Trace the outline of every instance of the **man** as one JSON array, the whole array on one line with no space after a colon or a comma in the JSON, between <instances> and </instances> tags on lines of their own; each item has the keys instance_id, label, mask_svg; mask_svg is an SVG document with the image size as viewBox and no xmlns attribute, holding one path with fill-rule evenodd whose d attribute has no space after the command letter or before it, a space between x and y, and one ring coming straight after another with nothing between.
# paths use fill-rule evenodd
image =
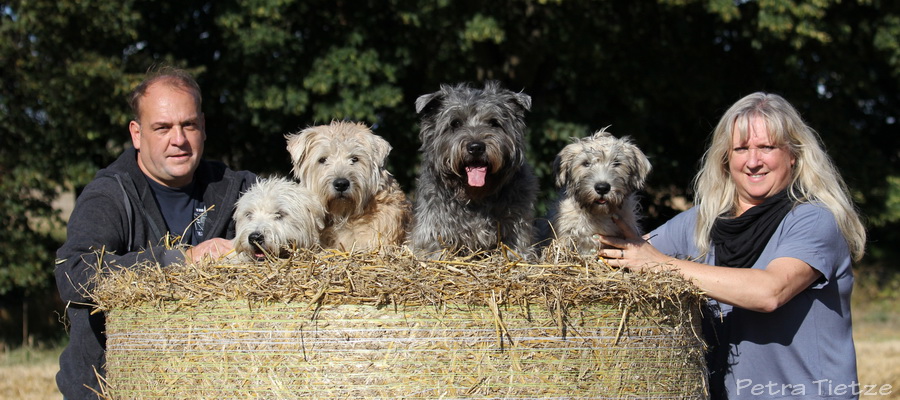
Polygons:
<instances>
[{"instance_id":1,"label":"man","mask_svg":"<svg viewBox=\"0 0 900 400\"><path fill-rule=\"evenodd\" d=\"M67 241L58 251L55 271L58 289L63 301L67 302L70 342L60 357L60 370L56 377L58 387L67 400L97 398L95 391L100 392L98 377L104 375L105 319L103 313L90 314L93 308L90 294L97 268L133 268L150 263L166 266L174 263L195 262L207 257L216 258L230 251L235 230L232 214L236 200L257 178L248 171L234 172L221 163L202 160L206 132L200 90L194 79L184 71L172 68L162 68L150 74L131 94L130 103L135 118L129 125L133 148L127 150L112 164L100 171L79 197L68 224Z\"/></svg>"}]
</instances>

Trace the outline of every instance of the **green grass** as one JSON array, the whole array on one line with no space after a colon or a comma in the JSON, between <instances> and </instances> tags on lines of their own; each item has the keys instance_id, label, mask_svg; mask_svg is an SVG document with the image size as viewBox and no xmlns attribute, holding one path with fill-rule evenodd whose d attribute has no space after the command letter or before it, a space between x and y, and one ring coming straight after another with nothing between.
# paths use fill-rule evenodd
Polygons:
<instances>
[{"instance_id":1,"label":"green grass","mask_svg":"<svg viewBox=\"0 0 900 400\"><path fill-rule=\"evenodd\" d=\"M852 298L854 330L857 337L864 337L868 340L896 340L900 334L900 312L897 308L897 304L900 304L900 272L874 267L860 267L855 272L856 282Z\"/></svg>"},{"instance_id":2,"label":"green grass","mask_svg":"<svg viewBox=\"0 0 900 400\"><path fill-rule=\"evenodd\" d=\"M29 365L51 363L57 362L64 345L56 345L48 347L29 347L25 346L10 350L6 350L0 353L0 367L11 367L25 365Z\"/></svg>"}]
</instances>

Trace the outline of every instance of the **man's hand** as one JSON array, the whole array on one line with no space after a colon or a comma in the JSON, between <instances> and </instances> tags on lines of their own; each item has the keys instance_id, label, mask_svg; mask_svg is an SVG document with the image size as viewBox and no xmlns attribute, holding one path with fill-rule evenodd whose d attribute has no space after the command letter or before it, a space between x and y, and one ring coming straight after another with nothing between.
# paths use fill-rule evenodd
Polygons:
<instances>
[{"instance_id":1,"label":"man's hand","mask_svg":"<svg viewBox=\"0 0 900 400\"><path fill-rule=\"evenodd\" d=\"M230 240L222 238L214 238L205 241L185 251L186 258L195 264L205 258L216 260L233 251L233 242Z\"/></svg>"}]
</instances>

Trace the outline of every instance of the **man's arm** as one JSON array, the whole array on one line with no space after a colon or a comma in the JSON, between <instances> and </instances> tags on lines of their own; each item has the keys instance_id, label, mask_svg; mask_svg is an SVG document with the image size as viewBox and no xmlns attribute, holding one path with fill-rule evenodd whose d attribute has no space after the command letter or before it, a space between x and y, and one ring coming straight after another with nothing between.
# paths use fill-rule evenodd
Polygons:
<instances>
[{"instance_id":1,"label":"man's arm","mask_svg":"<svg viewBox=\"0 0 900 400\"><path fill-rule=\"evenodd\" d=\"M154 246L142 251L131 251L127 248L131 233L128 228L129 222L121 198L113 198L99 190L89 187L79 198L67 225L67 240L57 252L55 275L58 289L62 300L78 303L90 303L89 293L95 284L96 274L100 268L128 268L147 261L160 262L166 264L183 260L185 255L179 250L168 250L160 246ZM148 246L148 243L134 243L134 246Z\"/></svg>"}]
</instances>

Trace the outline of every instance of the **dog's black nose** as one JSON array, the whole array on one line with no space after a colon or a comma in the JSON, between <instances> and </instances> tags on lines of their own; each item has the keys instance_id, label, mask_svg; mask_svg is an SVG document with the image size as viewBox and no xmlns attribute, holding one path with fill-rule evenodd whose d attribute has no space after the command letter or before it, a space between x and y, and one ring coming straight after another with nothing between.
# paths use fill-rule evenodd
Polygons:
<instances>
[{"instance_id":1,"label":"dog's black nose","mask_svg":"<svg viewBox=\"0 0 900 400\"><path fill-rule=\"evenodd\" d=\"M467 145L467 150L471 155L478 156L484 154L486 147L484 143L482 142L472 142Z\"/></svg>"},{"instance_id":2,"label":"dog's black nose","mask_svg":"<svg viewBox=\"0 0 900 400\"><path fill-rule=\"evenodd\" d=\"M264 241L264 235L258 232L252 232L248 237L248 241L251 243L263 243Z\"/></svg>"},{"instance_id":3,"label":"dog's black nose","mask_svg":"<svg viewBox=\"0 0 900 400\"><path fill-rule=\"evenodd\" d=\"M350 186L350 182L348 179L344 178L338 178L333 181L333 186L335 190L339 192L343 192L347 190Z\"/></svg>"},{"instance_id":4,"label":"dog's black nose","mask_svg":"<svg viewBox=\"0 0 900 400\"><path fill-rule=\"evenodd\" d=\"M603 182L595 184L594 188L596 193L600 195L602 195L606 194L610 191L611 187L612 186L608 183L607 182Z\"/></svg>"}]
</instances>

